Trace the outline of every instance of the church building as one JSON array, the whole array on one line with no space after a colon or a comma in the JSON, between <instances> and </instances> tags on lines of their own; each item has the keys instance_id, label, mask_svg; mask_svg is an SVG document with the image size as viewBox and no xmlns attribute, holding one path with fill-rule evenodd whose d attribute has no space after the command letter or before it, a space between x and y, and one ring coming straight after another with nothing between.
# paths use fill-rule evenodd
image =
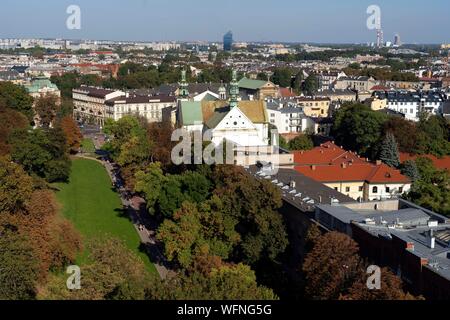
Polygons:
<instances>
[{"instance_id":1,"label":"church building","mask_svg":"<svg viewBox=\"0 0 450 320\"><path fill-rule=\"evenodd\" d=\"M180 85L180 100L177 118L178 125L189 131L202 131L211 130L212 134L212 142L217 145L227 140L241 147L257 147L269 146L269 121L264 100L244 101L239 101L239 86L236 71L233 71L232 81L230 84L229 97L229 101L222 99L225 97L224 88L221 88L219 97L214 97L208 94L206 99L197 99L193 101L187 100L189 95L184 77Z\"/></svg>"}]
</instances>

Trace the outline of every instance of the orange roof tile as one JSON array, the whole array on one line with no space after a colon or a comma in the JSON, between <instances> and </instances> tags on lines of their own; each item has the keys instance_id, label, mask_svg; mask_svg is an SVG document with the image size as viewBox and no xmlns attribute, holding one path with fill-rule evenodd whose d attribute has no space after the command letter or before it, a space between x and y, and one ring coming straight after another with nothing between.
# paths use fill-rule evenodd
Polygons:
<instances>
[{"instance_id":1,"label":"orange roof tile","mask_svg":"<svg viewBox=\"0 0 450 320\"><path fill-rule=\"evenodd\" d=\"M296 96L295 93L292 92L291 89L287 88L280 88L279 90L281 97L294 97Z\"/></svg>"},{"instance_id":2,"label":"orange roof tile","mask_svg":"<svg viewBox=\"0 0 450 320\"><path fill-rule=\"evenodd\" d=\"M320 146L308 151L293 151L294 157L294 163L297 165L325 165L346 163L359 164L366 163L366 160L362 159L355 153L350 152L336 145L332 142L326 142Z\"/></svg>"},{"instance_id":3,"label":"orange roof tile","mask_svg":"<svg viewBox=\"0 0 450 320\"><path fill-rule=\"evenodd\" d=\"M409 179L401 174L399 170L391 168L384 164L378 165L367 163L365 164L345 165L307 166L296 166L295 170L303 174L308 177L320 182L355 182L359 181L361 182L390 184L391 183L410 183Z\"/></svg>"},{"instance_id":4,"label":"orange roof tile","mask_svg":"<svg viewBox=\"0 0 450 320\"><path fill-rule=\"evenodd\" d=\"M400 160L402 163L408 160L416 160L417 158L424 157L430 159L433 163L436 168L442 170L446 170L450 171L450 156L445 156L441 158L437 158L436 156L432 155L414 155L406 153L400 153Z\"/></svg>"}]
</instances>

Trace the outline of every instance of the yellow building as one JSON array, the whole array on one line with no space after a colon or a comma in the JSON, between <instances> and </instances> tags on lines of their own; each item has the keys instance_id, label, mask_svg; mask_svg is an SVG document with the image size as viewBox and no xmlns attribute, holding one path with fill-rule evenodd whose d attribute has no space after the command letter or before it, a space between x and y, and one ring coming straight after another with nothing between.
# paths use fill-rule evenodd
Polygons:
<instances>
[{"instance_id":1,"label":"yellow building","mask_svg":"<svg viewBox=\"0 0 450 320\"><path fill-rule=\"evenodd\" d=\"M387 106L387 99L381 99L374 97L367 99L364 102L364 104L368 105L372 110L376 111L385 109Z\"/></svg>"},{"instance_id":2,"label":"yellow building","mask_svg":"<svg viewBox=\"0 0 450 320\"><path fill-rule=\"evenodd\" d=\"M329 117L329 111L331 100L325 97L300 97L296 99L299 106L303 107L303 111L306 116L318 118L323 117Z\"/></svg>"}]
</instances>

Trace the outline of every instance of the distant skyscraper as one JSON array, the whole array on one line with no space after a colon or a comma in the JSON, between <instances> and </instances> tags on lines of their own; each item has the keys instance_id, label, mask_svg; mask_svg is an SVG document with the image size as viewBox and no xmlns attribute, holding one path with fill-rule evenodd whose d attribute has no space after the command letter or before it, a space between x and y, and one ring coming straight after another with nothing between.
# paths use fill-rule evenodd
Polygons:
<instances>
[{"instance_id":1,"label":"distant skyscraper","mask_svg":"<svg viewBox=\"0 0 450 320\"><path fill-rule=\"evenodd\" d=\"M394 39L394 45L397 46L401 46L401 39L399 34L395 34Z\"/></svg>"},{"instance_id":2,"label":"distant skyscraper","mask_svg":"<svg viewBox=\"0 0 450 320\"><path fill-rule=\"evenodd\" d=\"M384 45L384 37L383 30L381 29L377 29L377 46L378 48L382 48Z\"/></svg>"},{"instance_id":3,"label":"distant skyscraper","mask_svg":"<svg viewBox=\"0 0 450 320\"><path fill-rule=\"evenodd\" d=\"M230 31L225 34L223 39L224 51L232 51L233 39L233 33Z\"/></svg>"}]
</instances>

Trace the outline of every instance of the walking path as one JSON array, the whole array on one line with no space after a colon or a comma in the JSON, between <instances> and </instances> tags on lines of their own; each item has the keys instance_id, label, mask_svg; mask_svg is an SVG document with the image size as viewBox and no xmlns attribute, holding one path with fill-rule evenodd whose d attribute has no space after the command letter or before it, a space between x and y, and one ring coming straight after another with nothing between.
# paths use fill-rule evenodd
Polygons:
<instances>
[{"instance_id":1,"label":"walking path","mask_svg":"<svg viewBox=\"0 0 450 320\"><path fill-rule=\"evenodd\" d=\"M130 198L130 192L124 187L123 182L118 172L114 168L112 164L106 161L102 161L113 183L117 186L122 203L139 235L142 243L145 247L147 252L156 268L162 280L163 279L176 275L174 271L170 270L168 261L167 261L162 253L162 249L156 238L156 224L152 222L145 208L145 200L140 197L134 195Z\"/></svg>"}]
</instances>

